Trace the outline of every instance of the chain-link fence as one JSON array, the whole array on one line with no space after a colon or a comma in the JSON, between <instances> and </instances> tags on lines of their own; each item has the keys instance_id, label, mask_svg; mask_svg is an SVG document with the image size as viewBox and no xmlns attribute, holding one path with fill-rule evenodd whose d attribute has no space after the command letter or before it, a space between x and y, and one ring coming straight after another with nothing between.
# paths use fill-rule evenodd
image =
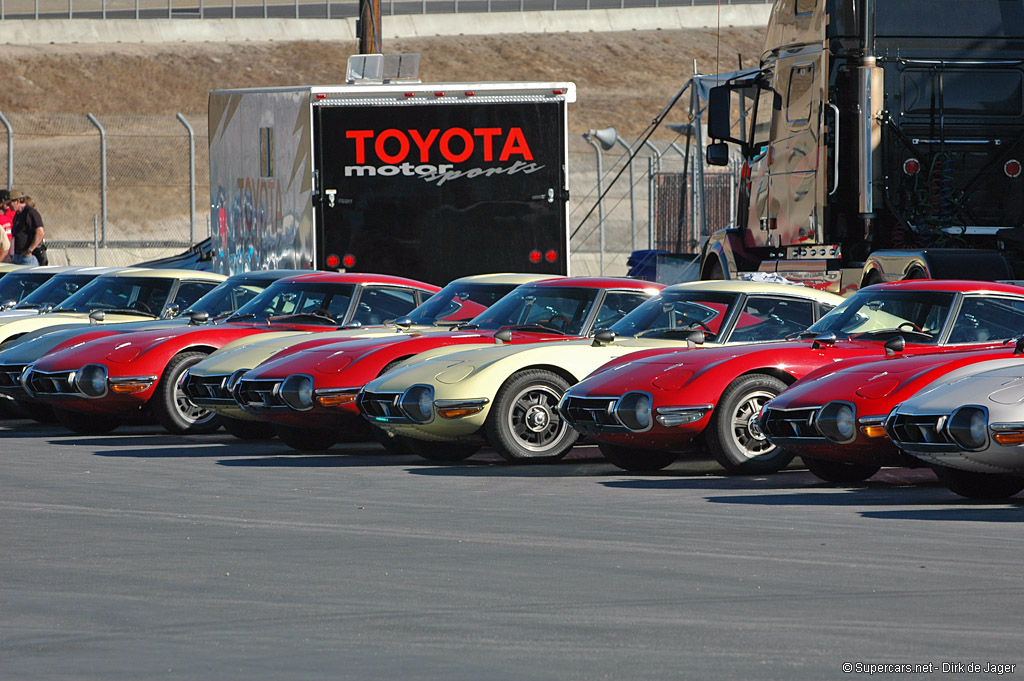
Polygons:
<instances>
[{"instance_id":1,"label":"chain-link fence","mask_svg":"<svg viewBox=\"0 0 1024 681\"><path fill-rule=\"evenodd\" d=\"M105 116L59 114L7 114L3 134L6 144L6 185L32 196L43 218L51 264L97 264L122 266L182 251L209 234L207 132L206 117L121 115Z\"/></svg>"}]
</instances>

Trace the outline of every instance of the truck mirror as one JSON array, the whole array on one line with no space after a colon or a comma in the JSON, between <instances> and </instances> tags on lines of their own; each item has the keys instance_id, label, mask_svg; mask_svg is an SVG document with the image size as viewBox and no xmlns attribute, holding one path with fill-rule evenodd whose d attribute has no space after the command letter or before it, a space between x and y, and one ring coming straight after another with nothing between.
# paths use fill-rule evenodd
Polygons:
<instances>
[{"instance_id":1,"label":"truck mirror","mask_svg":"<svg viewBox=\"0 0 1024 681\"><path fill-rule=\"evenodd\" d=\"M708 137L717 140L732 140L731 106L732 102L731 96L732 89L728 86L724 85L711 88L709 92L708 103Z\"/></svg>"},{"instance_id":2,"label":"truck mirror","mask_svg":"<svg viewBox=\"0 0 1024 681\"><path fill-rule=\"evenodd\" d=\"M728 144L724 142L716 142L718 143L709 144L706 149L706 161L709 166L727 166L729 161L729 151Z\"/></svg>"}]
</instances>

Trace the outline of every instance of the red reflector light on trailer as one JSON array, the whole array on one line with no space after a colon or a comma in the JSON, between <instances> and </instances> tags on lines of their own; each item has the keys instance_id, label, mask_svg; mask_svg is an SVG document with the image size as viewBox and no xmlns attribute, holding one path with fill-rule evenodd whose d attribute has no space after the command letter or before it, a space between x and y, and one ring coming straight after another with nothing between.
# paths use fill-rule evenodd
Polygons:
<instances>
[{"instance_id":1,"label":"red reflector light on trailer","mask_svg":"<svg viewBox=\"0 0 1024 681\"><path fill-rule=\"evenodd\" d=\"M532 250L529 255L529 259L531 263L539 263L542 258L542 253L538 250Z\"/></svg>"},{"instance_id":2,"label":"red reflector light on trailer","mask_svg":"<svg viewBox=\"0 0 1024 681\"><path fill-rule=\"evenodd\" d=\"M475 96L475 91L467 91L463 94L465 94L465 96L470 97Z\"/></svg>"},{"instance_id":3,"label":"red reflector light on trailer","mask_svg":"<svg viewBox=\"0 0 1024 681\"><path fill-rule=\"evenodd\" d=\"M404 93L404 95L405 97L410 98L415 96L415 93L411 92L408 92Z\"/></svg>"},{"instance_id":4,"label":"red reflector light on trailer","mask_svg":"<svg viewBox=\"0 0 1024 681\"><path fill-rule=\"evenodd\" d=\"M561 89L554 89L552 94L559 95L563 94L564 91Z\"/></svg>"},{"instance_id":5,"label":"red reflector light on trailer","mask_svg":"<svg viewBox=\"0 0 1024 681\"><path fill-rule=\"evenodd\" d=\"M442 92L434 92L434 95L437 97L444 97L446 93Z\"/></svg>"},{"instance_id":6,"label":"red reflector light on trailer","mask_svg":"<svg viewBox=\"0 0 1024 681\"><path fill-rule=\"evenodd\" d=\"M326 257L325 265L329 268L337 268L340 264L340 259L336 254L331 254Z\"/></svg>"},{"instance_id":7,"label":"red reflector light on trailer","mask_svg":"<svg viewBox=\"0 0 1024 681\"><path fill-rule=\"evenodd\" d=\"M550 250L545 253L545 258L547 262L551 263L555 262L558 258L558 253L554 250Z\"/></svg>"},{"instance_id":8,"label":"red reflector light on trailer","mask_svg":"<svg viewBox=\"0 0 1024 681\"><path fill-rule=\"evenodd\" d=\"M1020 177L1022 169L1021 162L1015 159L1013 159L1004 163L1004 172L1008 177L1013 178Z\"/></svg>"},{"instance_id":9,"label":"red reflector light on trailer","mask_svg":"<svg viewBox=\"0 0 1024 681\"><path fill-rule=\"evenodd\" d=\"M916 175L920 170L920 163L916 158L910 158L904 161L903 170L906 175L911 176Z\"/></svg>"},{"instance_id":10,"label":"red reflector light on trailer","mask_svg":"<svg viewBox=\"0 0 1024 681\"><path fill-rule=\"evenodd\" d=\"M350 268L354 266L356 262L356 257L350 254L346 254L342 260L343 264L346 268Z\"/></svg>"},{"instance_id":11,"label":"red reflector light on trailer","mask_svg":"<svg viewBox=\"0 0 1024 681\"><path fill-rule=\"evenodd\" d=\"M318 93L317 95L316 93L316 99L319 100L325 99L327 96L327 95L322 93Z\"/></svg>"}]
</instances>

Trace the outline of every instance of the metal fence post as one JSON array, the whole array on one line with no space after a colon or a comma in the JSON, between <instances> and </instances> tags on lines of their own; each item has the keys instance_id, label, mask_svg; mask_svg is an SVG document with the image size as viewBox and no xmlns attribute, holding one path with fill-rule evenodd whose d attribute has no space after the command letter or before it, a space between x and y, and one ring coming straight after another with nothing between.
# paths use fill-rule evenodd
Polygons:
<instances>
[{"instance_id":1,"label":"metal fence post","mask_svg":"<svg viewBox=\"0 0 1024 681\"><path fill-rule=\"evenodd\" d=\"M184 126L188 132L189 142L189 161L190 183L190 242L195 244L195 211L196 189L195 150L195 145L194 132L192 127L181 113L177 113L177 118Z\"/></svg>"},{"instance_id":2,"label":"metal fence post","mask_svg":"<svg viewBox=\"0 0 1024 681\"><path fill-rule=\"evenodd\" d=\"M93 243L94 257L94 266L98 266L98 246L99 242L98 231L98 216L94 215L93 217L94 227L94 239Z\"/></svg>"},{"instance_id":3,"label":"metal fence post","mask_svg":"<svg viewBox=\"0 0 1024 681\"><path fill-rule=\"evenodd\" d=\"M655 186L655 159L652 157L648 157L648 230L649 234L648 243L652 241L655 228L656 211L655 210L656 193ZM636 250L634 242L632 250Z\"/></svg>"},{"instance_id":4,"label":"metal fence post","mask_svg":"<svg viewBox=\"0 0 1024 681\"><path fill-rule=\"evenodd\" d=\"M88 113L87 118L98 130L100 134L100 147L101 187L101 241L105 247L106 241L107 209L107 165L106 142L106 134L104 129L100 123L93 114Z\"/></svg>"},{"instance_id":5,"label":"metal fence post","mask_svg":"<svg viewBox=\"0 0 1024 681\"><path fill-rule=\"evenodd\" d=\"M13 148L14 144L12 127L4 115L0 112L0 120L6 129L8 135L7 158L7 188L14 186L13 168L14 156Z\"/></svg>"}]
</instances>

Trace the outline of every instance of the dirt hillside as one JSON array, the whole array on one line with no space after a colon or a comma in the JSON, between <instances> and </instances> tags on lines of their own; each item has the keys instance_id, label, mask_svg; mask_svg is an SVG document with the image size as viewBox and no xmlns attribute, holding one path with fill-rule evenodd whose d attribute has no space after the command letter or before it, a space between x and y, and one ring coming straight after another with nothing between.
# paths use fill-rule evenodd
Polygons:
<instances>
[{"instance_id":1,"label":"dirt hillside","mask_svg":"<svg viewBox=\"0 0 1024 681\"><path fill-rule=\"evenodd\" d=\"M310 42L131 44L78 44L23 47L7 45L0 54L0 65L5 75L5 87L0 93L0 111L11 113L175 114L205 115L209 90L216 88L267 86L306 83L329 84L343 82L347 57L357 49L356 43ZM713 31L690 30L474 36L394 40L384 43L385 52L420 52L423 81L524 80L572 80L578 85L578 102L569 113L572 132L614 125L626 136L637 136L693 73L694 59L700 72L726 71L756 63L763 40L763 29L748 28Z\"/></svg>"}]
</instances>

